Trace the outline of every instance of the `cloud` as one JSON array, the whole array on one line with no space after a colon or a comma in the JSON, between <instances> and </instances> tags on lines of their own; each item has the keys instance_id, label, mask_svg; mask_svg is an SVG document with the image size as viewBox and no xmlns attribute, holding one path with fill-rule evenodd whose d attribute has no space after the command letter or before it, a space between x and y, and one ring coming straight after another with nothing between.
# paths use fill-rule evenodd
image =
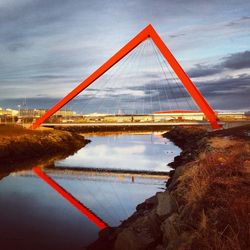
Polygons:
<instances>
[{"instance_id":1,"label":"cloud","mask_svg":"<svg viewBox=\"0 0 250 250\"><path fill-rule=\"evenodd\" d=\"M233 77L229 76L218 79L207 81L203 81L197 82L197 86L208 101L215 109L220 110L233 110L237 109L248 110L250 109L250 103L249 99L250 93L250 75L246 74L241 74Z\"/></svg>"},{"instance_id":2,"label":"cloud","mask_svg":"<svg viewBox=\"0 0 250 250\"><path fill-rule=\"evenodd\" d=\"M239 74L234 76L226 75L216 79L199 81L194 81L197 87L213 108L220 110L226 109L227 110L241 109L246 110L250 109L250 103L249 99L250 93L250 74ZM168 85L166 81L163 79L158 81L152 81L144 86L139 86L131 87L131 89L142 90L144 89L145 96L137 99L138 103L148 103L149 106L153 104L154 111L160 110L160 104L167 109L197 109L196 105L181 83ZM152 107L148 107L152 111Z\"/></svg>"},{"instance_id":3,"label":"cloud","mask_svg":"<svg viewBox=\"0 0 250 250\"><path fill-rule=\"evenodd\" d=\"M250 19L250 17L248 16L244 16L236 20L232 21L231 21L224 26L227 26L229 27L241 25L244 23L249 23Z\"/></svg>"},{"instance_id":4,"label":"cloud","mask_svg":"<svg viewBox=\"0 0 250 250\"><path fill-rule=\"evenodd\" d=\"M241 69L250 68L250 51L245 51L243 52L235 53L223 58L222 68L223 67L229 69Z\"/></svg>"},{"instance_id":5,"label":"cloud","mask_svg":"<svg viewBox=\"0 0 250 250\"><path fill-rule=\"evenodd\" d=\"M168 36L171 38L177 38L182 37L186 35L185 33L180 33L178 34L174 34Z\"/></svg>"},{"instance_id":6,"label":"cloud","mask_svg":"<svg viewBox=\"0 0 250 250\"><path fill-rule=\"evenodd\" d=\"M57 103L60 99L56 98L52 98L41 96L38 94L36 98L29 98L29 97L25 99L26 98L7 98L5 99L1 98L0 101L0 107L7 107L18 110L18 105L24 105L26 101L26 107L32 109L39 108L44 109L42 108L48 109Z\"/></svg>"},{"instance_id":7,"label":"cloud","mask_svg":"<svg viewBox=\"0 0 250 250\"><path fill-rule=\"evenodd\" d=\"M55 0L22 0L18 1L10 0L1 0L0 5L0 99L0 105L9 106L14 106L26 96L31 106L47 107L71 90L80 82L103 63L140 30L151 22L181 64L191 68L188 73L201 82L201 78L217 76L210 80L222 80L222 74L232 76L227 71L233 71L249 68L249 29L250 21L249 12L250 2L246 0L232 1L226 2L217 0L185 1L170 1L130 0L125 2L112 0L107 1ZM129 83L132 85L146 85L133 94L128 82L129 77L118 83L124 87L116 90L107 88L104 92L89 90L85 92L84 100L89 102L92 97L96 98L98 106L107 101L108 108L120 101L116 97L119 92L125 101L123 106L132 110L134 97L143 102L151 100L156 109L159 109L159 100L166 100L166 88L158 70L153 69L142 77L138 76L138 81ZM170 79L166 86L173 86L167 92L169 101L174 103L176 98L182 101L178 86L174 87ZM208 58L218 62L217 63L203 62ZM210 82L216 90L216 85ZM217 79L219 74L221 79Z\"/></svg>"},{"instance_id":8,"label":"cloud","mask_svg":"<svg viewBox=\"0 0 250 250\"><path fill-rule=\"evenodd\" d=\"M221 72L222 71L221 67L217 67L213 65L206 65L196 64L194 68L192 68L187 72L189 76L189 77L193 78L207 76L213 75Z\"/></svg>"},{"instance_id":9,"label":"cloud","mask_svg":"<svg viewBox=\"0 0 250 250\"><path fill-rule=\"evenodd\" d=\"M218 93L239 93L239 91L242 95L243 93L250 94L246 92L246 91L250 89L250 84L249 86L250 80L250 75L246 74L241 74L233 77L232 76L228 76L221 78L213 80L207 81L199 81L198 80L197 85L206 96L212 95Z\"/></svg>"},{"instance_id":10,"label":"cloud","mask_svg":"<svg viewBox=\"0 0 250 250\"><path fill-rule=\"evenodd\" d=\"M250 51L246 51L234 53L222 58L220 63L219 63L212 65L205 65L197 64L187 72L189 76L194 78L199 77L210 76L224 71L229 69L234 70L250 68Z\"/></svg>"},{"instance_id":11,"label":"cloud","mask_svg":"<svg viewBox=\"0 0 250 250\"><path fill-rule=\"evenodd\" d=\"M79 95L65 106L64 108L72 109L82 113L90 113L94 112L107 113L116 113L120 110L124 113L150 113L161 110L176 109L197 109L196 105L181 83L172 82L171 84L162 78L159 80L149 80L146 84L133 86L114 88L109 88L101 90L93 87ZM196 86L211 105L217 110L227 109L236 110L241 109L246 110L250 109L250 104L249 100L250 92L250 74L239 74L237 75L226 75L219 78L208 80L199 80L195 81ZM55 98L47 97L38 93L37 96L33 98L27 98L27 106L30 108L35 108L39 107L44 108L49 108L57 102L60 98ZM0 100L0 106L5 106L6 103L11 103L13 108L17 108L17 105L24 102L23 98Z\"/></svg>"}]
</instances>

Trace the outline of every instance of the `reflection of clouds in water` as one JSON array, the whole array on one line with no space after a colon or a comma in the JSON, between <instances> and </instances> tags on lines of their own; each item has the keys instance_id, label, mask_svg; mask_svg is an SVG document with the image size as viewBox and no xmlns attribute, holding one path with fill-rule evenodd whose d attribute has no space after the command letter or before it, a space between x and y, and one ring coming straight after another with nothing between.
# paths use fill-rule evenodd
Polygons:
<instances>
[{"instance_id":1,"label":"reflection of clouds in water","mask_svg":"<svg viewBox=\"0 0 250 250\"><path fill-rule=\"evenodd\" d=\"M152 165L152 160L148 159L148 157L144 154L146 147L142 145L134 146L122 146L124 147L118 146L119 147L112 146L100 145L92 146L85 148L81 150L73 156L66 159L66 160L61 161L56 165L67 166L75 166L96 167L115 168L138 169L152 169L157 162L158 161L154 161L153 167Z\"/></svg>"},{"instance_id":2,"label":"reflection of clouds in water","mask_svg":"<svg viewBox=\"0 0 250 250\"><path fill-rule=\"evenodd\" d=\"M179 154L180 150L171 143L164 144L169 141L162 137L155 137L151 135L121 135L123 136L95 137L90 138L92 142L82 149L78 151L75 155L71 156L64 160L56 162L56 166L80 167L107 168L117 168L139 170L170 171L170 169L166 165L173 160L175 155Z\"/></svg>"},{"instance_id":3,"label":"reflection of clouds in water","mask_svg":"<svg viewBox=\"0 0 250 250\"><path fill-rule=\"evenodd\" d=\"M122 147L117 147L113 148L113 150L115 153L122 154L131 154L144 153L146 148L146 147L142 145L137 145L139 146Z\"/></svg>"}]
</instances>

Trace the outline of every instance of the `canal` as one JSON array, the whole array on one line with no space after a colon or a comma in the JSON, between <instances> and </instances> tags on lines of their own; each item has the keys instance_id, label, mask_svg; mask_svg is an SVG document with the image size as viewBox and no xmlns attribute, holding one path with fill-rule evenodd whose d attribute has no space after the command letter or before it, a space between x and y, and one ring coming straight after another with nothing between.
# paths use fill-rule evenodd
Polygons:
<instances>
[{"instance_id":1,"label":"canal","mask_svg":"<svg viewBox=\"0 0 250 250\"><path fill-rule=\"evenodd\" d=\"M134 170L162 172L171 170L166 165L173 161L174 157L180 153L180 149L167 139L158 134L150 133L146 134L124 134L102 135L86 135L92 141L72 156L63 160L54 162L47 174L52 179L107 224L111 226L117 226L135 211L137 205L157 192L165 188L166 177L157 178L152 176L130 175L95 174L82 171L76 173L63 170L80 168ZM81 249L96 239L100 229L90 220L71 205L68 201L64 199L44 181L40 179L30 170L12 173L8 176L0 180L0 249Z\"/></svg>"}]
</instances>

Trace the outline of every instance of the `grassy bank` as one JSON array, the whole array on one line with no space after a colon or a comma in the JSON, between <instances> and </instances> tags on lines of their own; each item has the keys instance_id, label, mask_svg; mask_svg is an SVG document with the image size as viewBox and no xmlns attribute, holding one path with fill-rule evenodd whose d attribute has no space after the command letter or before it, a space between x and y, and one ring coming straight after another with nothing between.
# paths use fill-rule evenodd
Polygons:
<instances>
[{"instance_id":1,"label":"grassy bank","mask_svg":"<svg viewBox=\"0 0 250 250\"><path fill-rule=\"evenodd\" d=\"M73 153L85 145L88 141L81 136L77 134L72 133L65 131L59 131L50 129L44 130L34 130L26 129L20 126L6 125L0 125L0 171L9 170L16 167L20 166L24 166L30 163L37 164L52 158L63 158Z\"/></svg>"},{"instance_id":2,"label":"grassy bank","mask_svg":"<svg viewBox=\"0 0 250 250\"><path fill-rule=\"evenodd\" d=\"M137 206L137 211L117 228L109 228L101 232L99 239L87 248L88 249L146 250L199 249L220 249L225 250L250 249L249 224L250 220L249 216L250 178L250 145L249 138L250 126L208 133L206 130L198 128L177 128L172 130L165 135L183 149L181 155L177 157L172 165L176 170L171 172L171 177L167 183L167 190L159 193Z\"/></svg>"},{"instance_id":3,"label":"grassy bank","mask_svg":"<svg viewBox=\"0 0 250 250\"><path fill-rule=\"evenodd\" d=\"M178 235L166 237L165 246L172 245L174 249L249 249L250 244L249 239L249 221L250 173L250 146L248 134L250 130L249 125L248 127L236 128L223 131L214 132L201 136L203 131L200 131L199 139L194 143L186 141L184 148L182 160L187 161L193 158L192 161L179 165L182 169L181 174L177 174L168 184L168 190L175 199L178 204L178 211L167 220L172 222L173 228ZM187 152L190 147L196 148L194 155L190 156ZM187 138L194 133L192 130L178 132L181 133L188 133ZM173 136L170 131L169 137Z\"/></svg>"}]
</instances>

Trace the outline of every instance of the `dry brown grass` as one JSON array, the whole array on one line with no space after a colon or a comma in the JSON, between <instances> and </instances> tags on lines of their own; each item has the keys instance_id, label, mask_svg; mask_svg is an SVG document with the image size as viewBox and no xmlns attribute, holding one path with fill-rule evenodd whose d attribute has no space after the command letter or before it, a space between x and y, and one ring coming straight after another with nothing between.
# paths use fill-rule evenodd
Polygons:
<instances>
[{"instance_id":1,"label":"dry brown grass","mask_svg":"<svg viewBox=\"0 0 250 250\"><path fill-rule=\"evenodd\" d=\"M202 157L193 167L189 168L180 178L180 185L176 191L181 198L178 203L185 205L185 213L181 215L183 224L184 225L182 229L183 233L189 231L189 236L184 236L192 239L190 245L187 249L216 249L220 250L241 249L250 249L250 243L249 226L250 220L249 216L250 210L250 205L249 201L250 193L249 163L250 151L250 145L242 141L235 141L235 143L231 143L222 150L213 149L211 153L206 153L206 157Z\"/></svg>"},{"instance_id":2,"label":"dry brown grass","mask_svg":"<svg viewBox=\"0 0 250 250\"><path fill-rule=\"evenodd\" d=\"M38 135L47 134L49 130L45 129L38 129L34 130L25 128L19 125L10 125L0 124L0 137L14 137L26 135Z\"/></svg>"}]
</instances>

